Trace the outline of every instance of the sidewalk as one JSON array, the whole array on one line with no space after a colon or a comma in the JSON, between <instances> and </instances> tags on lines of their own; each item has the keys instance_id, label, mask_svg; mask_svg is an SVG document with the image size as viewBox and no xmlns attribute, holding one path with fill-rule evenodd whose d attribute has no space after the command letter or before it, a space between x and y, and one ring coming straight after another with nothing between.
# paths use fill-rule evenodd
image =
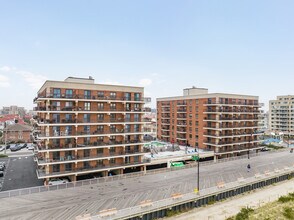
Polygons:
<instances>
[{"instance_id":1,"label":"sidewalk","mask_svg":"<svg viewBox=\"0 0 294 220\"><path fill-rule=\"evenodd\" d=\"M256 190L255 191L245 195L240 195L212 205L191 210L191 211L172 217L164 219L173 220L193 220L197 219L206 220L223 220L231 216L235 215L240 211L242 207L247 207L245 206L251 207L255 209L269 202L276 201L280 196L285 195L291 192L294 192L294 179L285 182L279 183L274 186L273 185L262 189Z\"/></svg>"}]
</instances>

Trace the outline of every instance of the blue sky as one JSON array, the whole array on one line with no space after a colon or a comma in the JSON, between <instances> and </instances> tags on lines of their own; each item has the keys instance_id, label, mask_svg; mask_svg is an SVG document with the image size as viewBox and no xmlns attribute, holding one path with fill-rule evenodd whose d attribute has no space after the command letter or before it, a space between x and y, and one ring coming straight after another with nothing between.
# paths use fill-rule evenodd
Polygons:
<instances>
[{"instance_id":1,"label":"blue sky","mask_svg":"<svg viewBox=\"0 0 294 220\"><path fill-rule=\"evenodd\" d=\"M125 85L145 86L146 94L152 98L181 95L183 88L194 86L208 88L210 92L223 92L240 94L259 95L261 101L267 104L269 99L273 99L278 95L293 94L294 46L294 1L250 0L245 1L227 0L176 0L112 1L86 0L30 1L0 0L0 107L14 104L30 108L34 106L32 101L44 80L64 80L67 76L93 77L97 83L117 83Z\"/></svg>"}]
</instances>

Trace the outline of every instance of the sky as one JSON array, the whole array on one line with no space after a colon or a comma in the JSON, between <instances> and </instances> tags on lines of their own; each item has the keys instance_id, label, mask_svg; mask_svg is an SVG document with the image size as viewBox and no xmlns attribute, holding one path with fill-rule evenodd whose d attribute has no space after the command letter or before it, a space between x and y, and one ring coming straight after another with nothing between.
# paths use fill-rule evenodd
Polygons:
<instances>
[{"instance_id":1,"label":"sky","mask_svg":"<svg viewBox=\"0 0 294 220\"><path fill-rule=\"evenodd\" d=\"M208 88L212 92L257 95L267 108L268 101L279 95L293 94L294 74L294 0L248 0L244 1L228 0L140 0L104 0L52 0L48 1L18 0L0 1L0 106L19 105L31 110L34 106L33 99L45 80L63 80L69 76L87 77L92 76L96 83L119 84L145 87L145 96L153 99L152 106L155 107L155 98L182 95L182 90L192 86Z\"/></svg>"}]
</instances>

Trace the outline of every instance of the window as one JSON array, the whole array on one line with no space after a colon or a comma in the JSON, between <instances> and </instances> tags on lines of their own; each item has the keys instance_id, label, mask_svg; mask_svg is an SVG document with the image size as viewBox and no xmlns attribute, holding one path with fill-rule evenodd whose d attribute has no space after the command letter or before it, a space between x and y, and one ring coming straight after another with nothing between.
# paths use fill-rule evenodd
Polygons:
<instances>
[{"instance_id":1,"label":"window","mask_svg":"<svg viewBox=\"0 0 294 220\"><path fill-rule=\"evenodd\" d=\"M195 100L197 105L198 103L199 105L199 100L198 99Z\"/></svg>"},{"instance_id":2,"label":"window","mask_svg":"<svg viewBox=\"0 0 294 220\"><path fill-rule=\"evenodd\" d=\"M125 132L130 132L131 130L130 125L125 125Z\"/></svg>"},{"instance_id":3,"label":"window","mask_svg":"<svg viewBox=\"0 0 294 220\"><path fill-rule=\"evenodd\" d=\"M199 121L195 121L195 125L198 126L199 126Z\"/></svg>"},{"instance_id":4,"label":"window","mask_svg":"<svg viewBox=\"0 0 294 220\"><path fill-rule=\"evenodd\" d=\"M134 126L134 132L139 132L140 128L140 125L136 124Z\"/></svg>"},{"instance_id":5,"label":"window","mask_svg":"<svg viewBox=\"0 0 294 220\"><path fill-rule=\"evenodd\" d=\"M98 114L97 116L97 120L100 121L104 121L104 114Z\"/></svg>"},{"instance_id":6,"label":"window","mask_svg":"<svg viewBox=\"0 0 294 220\"><path fill-rule=\"evenodd\" d=\"M98 103L98 110L103 110L104 108L104 103Z\"/></svg>"},{"instance_id":7,"label":"window","mask_svg":"<svg viewBox=\"0 0 294 220\"><path fill-rule=\"evenodd\" d=\"M72 122L72 115L70 114L65 114L65 122Z\"/></svg>"},{"instance_id":8,"label":"window","mask_svg":"<svg viewBox=\"0 0 294 220\"><path fill-rule=\"evenodd\" d=\"M130 163L130 157L125 157L125 162L126 164Z\"/></svg>"},{"instance_id":9,"label":"window","mask_svg":"<svg viewBox=\"0 0 294 220\"><path fill-rule=\"evenodd\" d=\"M98 125L97 128L97 132L99 133L103 133L104 129L104 126L102 125Z\"/></svg>"},{"instance_id":10,"label":"window","mask_svg":"<svg viewBox=\"0 0 294 220\"><path fill-rule=\"evenodd\" d=\"M139 122L140 118L139 119L139 114L134 114L134 120L135 122Z\"/></svg>"},{"instance_id":11,"label":"window","mask_svg":"<svg viewBox=\"0 0 294 220\"><path fill-rule=\"evenodd\" d=\"M116 160L115 158L111 158L110 160L110 164L115 164Z\"/></svg>"},{"instance_id":12,"label":"window","mask_svg":"<svg viewBox=\"0 0 294 220\"><path fill-rule=\"evenodd\" d=\"M53 103L52 101L52 109L51 110L61 111L60 110L60 102L58 102L54 101Z\"/></svg>"},{"instance_id":13,"label":"window","mask_svg":"<svg viewBox=\"0 0 294 220\"><path fill-rule=\"evenodd\" d=\"M111 113L110 116L110 120L112 121L116 121L116 114Z\"/></svg>"},{"instance_id":14,"label":"window","mask_svg":"<svg viewBox=\"0 0 294 220\"><path fill-rule=\"evenodd\" d=\"M85 149L84 152L84 157L90 157L90 149Z\"/></svg>"},{"instance_id":15,"label":"window","mask_svg":"<svg viewBox=\"0 0 294 220\"><path fill-rule=\"evenodd\" d=\"M66 89L65 92L65 97L68 98L73 98L73 90L71 89Z\"/></svg>"},{"instance_id":16,"label":"window","mask_svg":"<svg viewBox=\"0 0 294 220\"><path fill-rule=\"evenodd\" d=\"M59 136L60 134L60 127L56 126L53 126L53 136Z\"/></svg>"},{"instance_id":17,"label":"window","mask_svg":"<svg viewBox=\"0 0 294 220\"><path fill-rule=\"evenodd\" d=\"M72 107L73 106L73 102L65 102L65 107Z\"/></svg>"},{"instance_id":18,"label":"window","mask_svg":"<svg viewBox=\"0 0 294 220\"><path fill-rule=\"evenodd\" d=\"M53 172L60 172L60 165L58 164L54 164L53 167Z\"/></svg>"},{"instance_id":19,"label":"window","mask_svg":"<svg viewBox=\"0 0 294 220\"><path fill-rule=\"evenodd\" d=\"M115 103L111 103L110 106L110 110L116 110L116 104Z\"/></svg>"},{"instance_id":20,"label":"window","mask_svg":"<svg viewBox=\"0 0 294 220\"><path fill-rule=\"evenodd\" d=\"M134 162L137 163L139 162L139 156L134 156L133 159L134 157Z\"/></svg>"},{"instance_id":21,"label":"window","mask_svg":"<svg viewBox=\"0 0 294 220\"><path fill-rule=\"evenodd\" d=\"M98 96L100 98L104 98L104 92L102 91L98 91L97 97Z\"/></svg>"},{"instance_id":22,"label":"window","mask_svg":"<svg viewBox=\"0 0 294 220\"><path fill-rule=\"evenodd\" d=\"M89 90L85 90L84 93L84 98L87 99L91 99L91 91Z\"/></svg>"},{"instance_id":23,"label":"window","mask_svg":"<svg viewBox=\"0 0 294 220\"><path fill-rule=\"evenodd\" d=\"M84 163L84 168L90 168L90 164L89 161L84 161L83 165Z\"/></svg>"},{"instance_id":24,"label":"window","mask_svg":"<svg viewBox=\"0 0 294 220\"><path fill-rule=\"evenodd\" d=\"M56 98L60 98L61 96L61 89L59 89L55 88L54 90L53 88L53 97Z\"/></svg>"},{"instance_id":25,"label":"window","mask_svg":"<svg viewBox=\"0 0 294 220\"><path fill-rule=\"evenodd\" d=\"M60 123L60 114L54 114L52 115L53 119L53 123Z\"/></svg>"},{"instance_id":26,"label":"window","mask_svg":"<svg viewBox=\"0 0 294 220\"><path fill-rule=\"evenodd\" d=\"M65 129L65 135L72 135L72 126L66 126Z\"/></svg>"},{"instance_id":27,"label":"window","mask_svg":"<svg viewBox=\"0 0 294 220\"><path fill-rule=\"evenodd\" d=\"M84 123L89 123L90 121L90 114L84 114Z\"/></svg>"},{"instance_id":28,"label":"window","mask_svg":"<svg viewBox=\"0 0 294 220\"><path fill-rule=\"evenodd\" d=\"M134 95L135 101L140 101L140 93L135 93Z\"/></svg>"},{"instance_id":29,"label":"window","mask_svg":"<svg viewBox=\"0 0 294 220\"><path fill-rule=\"evenodd\" d=\"M90 134L90 127L91 126L88 125L84 126L84 134Z\"/></svg>"},{"instance_id":30,"label":"window","mask_svg":"<svg viewBox=\"0 0 294 220\"><path fill-rule=\"evenodd\" d=\"M84 105L84 110L86 111L90 111L90 107L91 105L90 104L92 103L88 102L85 102Z\"/></svg>"},{"instance_id":31,"label":"window","mask_svg":"<svg viewBox=\"0 0 294 220\"><path fill-rule=\"evenodd\" d=\"M140 109L140 104L134 104L134 109L135 111L139 111Z\"/></svg>"},{"instance_id":32,"label":"window","mask_svg":"<svg viewBox=\"0 0 294 220\"><path fill-rule=\"evenodd\" d=\"M125 121L128 122L129 122L131 117L130 114L126 114L125 117Z\"/></svg>"},{"instance_id":33,"label":"window","mask_svg":"<svg viewBox=\"0 0 294 220\"><path fill-rule=\"evenodd\" d=\"M66 163L65 166L65 171L72 171L72 164L70 163Z\"/></svg>"},{"instance_id":34,"label":"window","mask_svg":"<svg viewBox=\"0 0 294 220\"><path fill-rule=\"evenodd\" d=\"M90 137L85 137L84 140L84 145L90 145Z\"/></svg>"},{"instance_id":35,"label":"window","mask_svg":"<svg viewBox=\"0 0 294 220\"><path fill-rule=\"evenodd\" d=\"M103 154L103 148L98 148L97 151L97 155L99 155Z\"/></svg>"},{"instance_id":36,"label":"window","mask_svg":"<svg viewBox=\"0 0 294 220\"><path fill-rule=\"evenodd\" d=\"M125 99L126 101L130 101L131 99L131 93L125 93Z\"/></svg>"},{"instance_id":37,"label":"window","mask_svg":"<svg viewBox=\"0 0 294 220\"><path fill-rule=\"evenodd\" d=\"M110 92L110 97L111 99L115 99L116 97L116 92Z\"/></svg>"},{"instance_id":38,"label":"window","mask_svg":"<svg viewBox=\"0 0 294 220\"><path fill-rule=\"evenodd\" d=\"M115 148L113 147L112 146L109 150L110 153L113 154L115 153Z\"/></svg>"}]
</instances>

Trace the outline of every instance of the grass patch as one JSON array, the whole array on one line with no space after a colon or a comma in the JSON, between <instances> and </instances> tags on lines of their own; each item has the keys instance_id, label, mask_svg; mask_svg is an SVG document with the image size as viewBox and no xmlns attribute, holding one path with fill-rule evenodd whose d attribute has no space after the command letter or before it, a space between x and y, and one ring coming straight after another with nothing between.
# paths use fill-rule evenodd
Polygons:
<instances>
[{"instance_id":1,"label":"grass patch","mask_svg":"<svg viewBox=\"0 0 294 220\"><path fill-rule=\"evenodd\" d=\"M0 154L0 158L4 158L9 156L8 155L2 154Z\"/></svg>"},{"instance_id":2,"label":"grass patch","mask_svg":"<svg viewBox=\"0 0 294 220\"><path fill-rule=\"evenodd\" d=\"M289 194L285 196L281 196L278 200L274 202L268 203L261 207L254 210L249 208L244 208L235 216L227 218L226 220L273 220L277 219L286 220L290 219L293 220L294 218L294 193L289 193Z\"/></svg>"}]
</instances>

